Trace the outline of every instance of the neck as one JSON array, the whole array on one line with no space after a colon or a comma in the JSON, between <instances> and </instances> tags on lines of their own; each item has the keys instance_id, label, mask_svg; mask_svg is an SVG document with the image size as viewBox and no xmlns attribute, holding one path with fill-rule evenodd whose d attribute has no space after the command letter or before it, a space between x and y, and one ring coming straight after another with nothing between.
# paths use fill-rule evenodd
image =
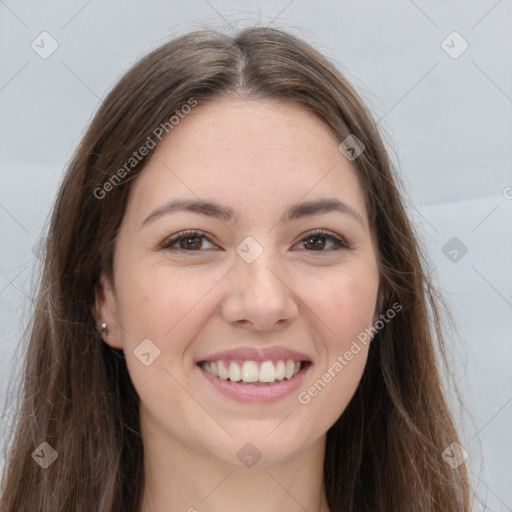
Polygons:
<instances>
[{"instance_id":1,"label":"neck","mask_svg":"<svg viewBox=\"0 0 512 512\"><path fill-rule=\"evenodd\" d=\"M301 452L286 460L266 465L257 464L251 467L237 466L218 460L207 453L186 445L160 429L149 421L141 422L144 445L145 486L141 512L159 512L163 510L170 512L211 512L221 510L225 512L253 512L264 510L270 512L304 512L304 510L328 512L323 479L323 466L325 443L325 436Z\"/></svg>"}]
</instances>

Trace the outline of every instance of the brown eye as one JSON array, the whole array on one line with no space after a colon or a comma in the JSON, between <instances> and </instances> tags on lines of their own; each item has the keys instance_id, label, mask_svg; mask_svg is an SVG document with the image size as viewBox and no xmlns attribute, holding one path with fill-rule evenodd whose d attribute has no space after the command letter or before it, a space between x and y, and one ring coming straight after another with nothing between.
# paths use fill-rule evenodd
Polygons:
<instances>
[{"instance_id":1,"label":"brown eye","mask_svg":"<svg viewBox=\"0 0 512 512\"><path fill-rule=\"evenodd\" d=\"M202 237L194 236L188 236L186 237L180 238L178 241L181 249L192 249L196 250L201 248L202 243L201 241Z\"/></svg>"},{"instance_id":2,"label":"brown eye","mask_svg":"<svg viewBox=\"0 0 512 512\"><path fill-rule=\"evenodd\" d=\"M311 249L317 250L317 249L321 250L325 248L326 242L326 238L328 237L322 236L316 236L306 239L304 242L306 248Z\"/></svg>"},{"instance_id":3,"label":"brown eye","mask_svg":"<svg viewBox=\"0 0 512 512\"><path fill-rule=\"evenodd\" d=\"M188 232L181 232L174 235L165 240L161 245L161 248L172 251L177 251L196 252L204 249L203 244L204 244L203 240L210 240L207 236L201 232L197 231L190 231Z\"/></svg>"},{"instance_id":4,"label":"brown eye","mask_svg":"<svg viewBox=\"0 0 512 512\"><path fill-rule=\"evenodd\" d=\"M341 239L333 235L321 230L319 230L308 234L306 237L301 240L301 242L306 249L310 252L328 252L331 250L336 250L344 248L347 249L349 248L347 244ZM326 246L329 242L335 246L326 249Z\"/></svg>"}]
</instances>

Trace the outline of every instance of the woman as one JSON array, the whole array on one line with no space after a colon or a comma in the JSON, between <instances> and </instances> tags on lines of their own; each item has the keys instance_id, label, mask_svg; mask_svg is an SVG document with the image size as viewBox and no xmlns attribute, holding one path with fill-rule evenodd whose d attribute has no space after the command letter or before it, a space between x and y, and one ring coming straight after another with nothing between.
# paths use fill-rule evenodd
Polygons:
<instances>
[{"instance_id":1,"label":"woman","mask_svg":"<svg viewBox=\"0 0 512 512\"><path fill-rule=\"evenodd\" d=\"M66 173L53 211L42 278L27 351L22 401L4 475L1 511L141 511L181 510L438 511L469 511L472 497L457 435L442 388L435 349L445 354L438 306L385 149L371 115L343 76L320 54L304 42L280 30L254 27L232 37L204 29L175 39L146 56L126 74L103 102Z\"/></svg>"}]
</instances>

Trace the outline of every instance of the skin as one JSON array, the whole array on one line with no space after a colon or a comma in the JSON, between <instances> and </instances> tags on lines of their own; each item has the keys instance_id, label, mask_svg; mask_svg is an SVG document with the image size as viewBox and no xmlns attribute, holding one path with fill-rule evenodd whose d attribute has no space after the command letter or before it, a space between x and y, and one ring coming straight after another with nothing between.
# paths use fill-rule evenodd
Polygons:
<instances>
[{"instance_id":1,"label":"skin","mask_svg":"<svg viewBox=\"0 0 512 512\"><path fill-rule=\"evenodd\" d=\"M306 353L313 362L299 391L307 390L346 352L357 335L372 324L376 309L379 280L377 253L369 225L363 193L352 163L339 151L337 138L320 119L297 103L281 100L244 101L231 99L220 99L200 104L168 134L155 149L148 164L133 183L114 253L114 285L102 274L96 300L96 319L109 324L103 340L112 347L124 349L128 370L141 401L140 416L145 449L146 486L142 511L304 511L327 511L322 471L326 432L346 408L359 383L367 358L367 345L306 405L299 403L296 392L272 404L241 403L222 395L204 378L195 362L198 357L238 347L270 347L279 345ZM176 198L210 200L234 208L237 218L227 221L186 211L157 216L143 225L143 220L158 207ZM362 223L346 213L329 212L284 222L283 211L295 202L336 197L360 214ZM159 247L170 235L189 229L204 231L206 237L175 244L175 252ZM247 263L235 250L248 235L253 237L264 251L253 263ZM160 349L160 356L146 367L133 353L143 339L149 339ZM250 469L239 461L236 454L248 441L257 447L262 458ZM306 234L320 227L349 242L350 249L337 249L336 243L321 235L308 244Z\"/></svg>"}]
</instances>

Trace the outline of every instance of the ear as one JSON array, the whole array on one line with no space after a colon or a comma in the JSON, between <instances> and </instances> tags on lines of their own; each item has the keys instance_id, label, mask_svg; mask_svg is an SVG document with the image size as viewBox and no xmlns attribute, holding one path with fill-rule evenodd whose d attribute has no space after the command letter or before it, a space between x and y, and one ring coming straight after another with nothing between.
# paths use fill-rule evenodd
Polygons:
<instances>
[{"instance_id":1,"label":"ear","mask_svg":"<svg viewBox=\"0 0 512 512\"><path fill-rule=\"evenodd\" d=\"M93 317L95 318L97 329L103 323L107 324L106 330L100 335L105 342L113 348L123 349L122 336L122 329L118 320L117 311L117 300L113 286L103 271L102 271L98 282L95 289L95 303L93 309Z\"/></svg>"}]
</instances>

